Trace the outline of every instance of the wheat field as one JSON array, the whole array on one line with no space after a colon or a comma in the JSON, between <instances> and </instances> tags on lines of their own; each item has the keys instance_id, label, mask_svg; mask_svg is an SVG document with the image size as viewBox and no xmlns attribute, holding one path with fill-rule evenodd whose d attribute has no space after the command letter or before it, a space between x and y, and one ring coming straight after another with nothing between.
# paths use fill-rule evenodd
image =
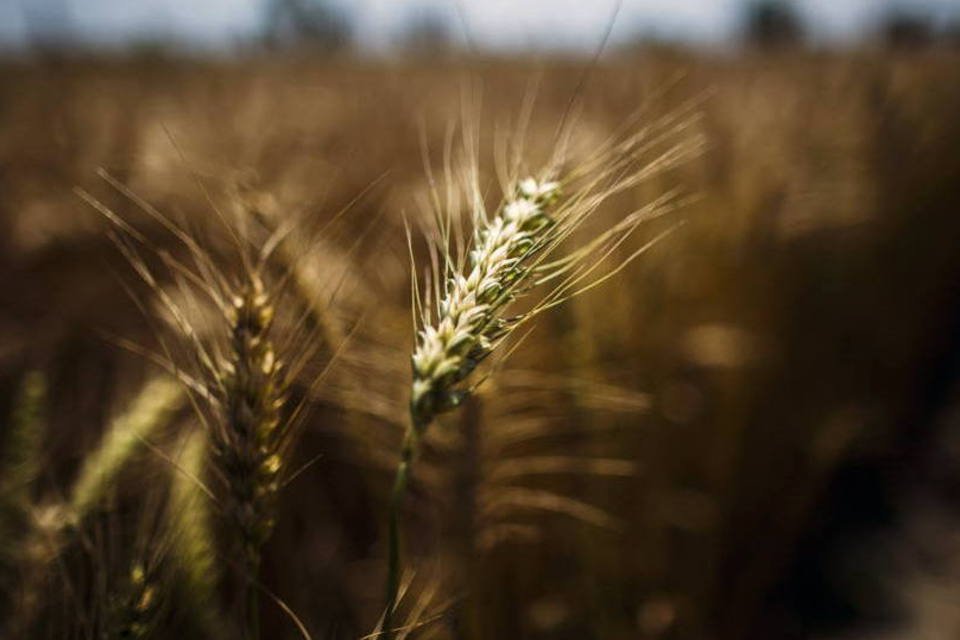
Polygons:
<instances>
[{"instance_id":1,"label":"wheat field","mask_svg":"<svg viewBox=\"0 0 960 640\"><path fill-rule=\"evenodd\" d=\"M0 636L14 638L675 638L679 639L850 638L950 637L960 629L957 508L960 353L960 59L955 52L743 53L719 57L652 49L608 56L595 66L573 59L319 60L303 55L200 61L160 57L34 59L0 64L0 489Z\"/></svg>"}]
</instances>

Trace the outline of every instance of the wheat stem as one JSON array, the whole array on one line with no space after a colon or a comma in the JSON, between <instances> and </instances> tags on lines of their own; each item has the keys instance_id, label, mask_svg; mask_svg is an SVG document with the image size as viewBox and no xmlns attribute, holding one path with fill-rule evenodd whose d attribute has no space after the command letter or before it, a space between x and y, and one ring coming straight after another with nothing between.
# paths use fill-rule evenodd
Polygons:
<instances>
[{"instance_id":1,"label":"wheat stem","mask_svg":"<svg viewBox=\"0 0 960 640\"><path fill-rule=\"evenodd\" d=\"M416 430L410 430L405 437L401 453L401 459L398 465L389 504L388 543L387 603L384 615L382 629L387 640L392 638L393 630L392 625L400 588L401 558L400 520L403 502L407 487L410 469L416 449L414 440L418 437Z\"/></svg>"},{"instance_id":2,"label":"wheat stem","mask_svg":"<svg viewBox=\"0 0 960 640\"><path fill-rule=\"evenodd\" d=\"M259 573L260 558L259 553L257 558L253 560L247 560L248 565L247 568L250 575L245 590L245 615L244 638L247 640L259 640L260 636L259 594L257 577Z\"/></svg>"},{"instance_id":3,"label":"wheat stem","mask_svg":"<svg viewBox=\"0 0 960 640\"><path fill-rule=\"evenodd\" d=\"M471 395L465 402L461 413L460 428L461 441L453 474L453 494L454 498L452 531L454 560L458 566L457 584L463 588L464 598L457 604L455 622L456 636L461 639L475 639L481 637L474 595L467 592L468 586L476 584L477 570L476 566L478 510L478 491L482 473L481 464L481 437L482 409L480 399L477 395Z\"/></svg>"}]
</instances>

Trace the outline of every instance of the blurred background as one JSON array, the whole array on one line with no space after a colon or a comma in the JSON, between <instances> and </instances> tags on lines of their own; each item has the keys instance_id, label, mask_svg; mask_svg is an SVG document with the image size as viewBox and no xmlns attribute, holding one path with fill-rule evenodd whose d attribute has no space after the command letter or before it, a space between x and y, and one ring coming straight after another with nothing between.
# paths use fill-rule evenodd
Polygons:
<instances>
[{"instance_id":1,"label":"blurred background","mask_svg":"<svg viewBox=\"0 0 960 640\"><path fill-rule=\"evenodd\" d=\"M575 137L587 144L607 137L638 110L652 123L694 103L707 148L701 156L639 185L611 206L636 207L675 187L696 198L675 216L686 224L607 285L548 315L480 394L481 471L492 495L517 478L495 464L510 455L615 459L630 463L631 473L520 474L526 487L575 500L525 518L523 527L473 547L467 586L483 638L867 639L956 638L960 630L960 3L955 0L665 1L335 0L6 0L0 10L0 414L7 417L25 372L41 369L48 381L42 472L31 490L38 501L63 493L109 421L153 368L113 337L152 346L155 330L129 295L150 297L105 235L106 223L73 192L79 185L136 222L162 247L170 238L95 174L102 167L141 198L215 240L207 185L217 202L255 201L281 216L294 211L319 225L347 206L350 210L316 249L316 268L348 273L333 314L344 332L358 321L357 336L312 411L296 454L301 463L322 456L283 492L276 532L266 551L263 581L301 616L316 638L356 638L373 629L382 603L385 502L404 418L409 348L408 265L403 223L427 189L420 140L440 167L446 133L460 115L465 80L481 86L483 165L489 174L495 132L515 121L534 78L538 86L529 134L532 159L545 146L573 98L582 104ZM84 586L91 548L99 563L129 561L115 531L138 528L137 482L128 482L51 580L56 596L43 637L101 637ZM457 421L452 417L429 447L407 520L417 557L444 564L450 498L438 477L458 473L446 456ZM286 616L264 604L265 637L298 637ZM437 637L466 637L441 619Z\"/></svg>"}]
</instances>

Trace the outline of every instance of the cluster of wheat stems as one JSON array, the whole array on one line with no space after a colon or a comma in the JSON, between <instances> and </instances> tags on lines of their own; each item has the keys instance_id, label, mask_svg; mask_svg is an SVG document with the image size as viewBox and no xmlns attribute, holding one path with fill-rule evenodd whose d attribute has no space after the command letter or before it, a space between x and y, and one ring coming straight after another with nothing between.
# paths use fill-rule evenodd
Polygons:
<instances>
[{"instance_id":1,"label":"cluster of wheat stems","mask_svg":"<svg viewBox=\"0 0 960 640\"><path fill-rule=\"evenodd\" d=\"M237 194L233 215L216 210L230 240L230 261L107 174L102 176L175 240L176 250L161 248L127 220L84 191L79 194L110 222L108 233L150 292L150 300L140 300L149 321L162 317L166 328L157 328L158 350L128 344L167 372L145 383L128 408L117 416L96 450L88 455L67 497L38 499L30 488L38 473L44 382L38 373L25 378L18 411L8 431L2 487L3 565L29 577L8 603L7 637L21 637L35 622L45 574L72 539L82 535L84 521L110 498L126 465L144 450L165 461L171 480L161 499L167 516L112 590L98 634L112 638L148 637L170 604L169 584L190 592L189 621L206 636L260 638L259 604L265 596L284 606L259 580L261 553L275 526L278 493L292 476L291 455L307 403L346 344L328 306L303 293L303 258L291 247L290 226L273 222ZM435 189L431 201L437 223L428 238L431 269L422 284L414 257L419 252L409 231L414 332L409 389L409 415L388 507L386 601L375 636L405 638L434 618L426 614L431 594L413 600L401 625L398 614L414 561L402 555L403 504L419 449L432 423L466 403L482 381L493 372L491 356L510 353L519 331L542 313L608 280L664 234L622 250L644 222L680 204L674 194L665 194L642 207L617 214L613 224L590 225L593 214L619 194L698 152L699 139L677 137L693 122L687 112L654 123L630 124L583 155L570 152L570 126L558 135L555 153L539 172L527 175L520 145L501 173L501 197L490 207L480 176L476 136L464 134L463 158ZM478 526L476 447L463 465L474 470L464 483L467 532ZM597 515L586 505L527 495L527 504L556 504L575 514ZM574 468L566 458L537 459L537 468L551 470ZM462 431L467 440L479 438L479 422L466 411ZM593 467L619 474L625 466L608 460ZM238 587L231 598L223 597L226 580ZM460 550L464 557L477 552L472 541ZM310 636L296 615L287 611L303 635ZM178 435L174 426L201 425Z\"/></svg>"}]
</instances>

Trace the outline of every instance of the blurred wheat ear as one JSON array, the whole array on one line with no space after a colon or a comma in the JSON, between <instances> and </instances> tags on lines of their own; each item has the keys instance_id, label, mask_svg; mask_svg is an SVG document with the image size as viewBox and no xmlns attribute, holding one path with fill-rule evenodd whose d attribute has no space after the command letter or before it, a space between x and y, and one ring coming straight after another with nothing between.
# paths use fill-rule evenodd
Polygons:
<instances>
[{"instance_id":1,"label":"blurred wheat ear","mask_svg":"<svg viewBox=\"0 0 960 640\"><path fill-rule=\"evenodd\" d=\"M213 203L230 255L225 258L118 181L103 172L105 180L172 235L185 259L163 248L87 193L79 195L111 223L110 237L151 293L153 306L142 305L149 323L162 318L167 326L156 331L164 353L152 353L134 346L175 375L192 404L205 433L209 475L214 487L207 490L195 472L191 477L195 488L202 487L216 502L229 548L221 558L236 558L231 574L237 578L236 608L241 611L243 638L260 638L259 602L265 590L259 580L260 556L275 527L278 493L289 477L291 453L305 415L307 398L312 398L349 335L340 338L339 327L321 310L316 296L306 297L292 246L287 241L292 226L266 220L234 191L230 194L232 217ZM214 542L205 532L203 509L182 485L174 490L174 530L186 536L179 550L187 581L203 600L214 590L200 557ZM298 379L323 348L329 355L319 373L302 385ZM202 466L202 455L191 441L186 462ZM164 268L162 279L141 252L160 260ZM271 594L272 599L302 628L293 613ZM299 399L293 402L291 388L296 381ZM339 345L324 341L337 338Z\"/></svg>"},{"instance_id":2,"label":"blurred wheat ear","mask_svg":"<svg viewBox=\"0 0 960 640\"><path fill-rule=\"evenodd\" d=\"M0 585L4 594L13 594L16 582L16 569L21 560L25 540L30 531L34 497L34 484L41 466L43 427L43 416L46 400L46 382L42 373L34 370L23 377L13 410L5 430L0 461ZM0 610L4 611L13 604L5 595L0 605Z\"/></svg>"},{"instance_id":3,"label":"blurred wheat ear","mask_svg":"<svg viewBox=\"0 0 960 640\"><path fill-rule=\"evenodd\" d=\"M114 482L119 472L133 454L147 444L154 432L169 422L173 415L186 404L187 399L180 384L173 378L162 376L147 382L127 409L112 421L98 448L86 457L72 489L69 501L70 516L76 520L82 520L114 487Z\"/></svg>"},{"instance_id":4,"label":"blurred wheat ear","mask_svg":"<svg viewBox=\"0 0 960 640\"><path fill-rule=\"evenodd\" d=\"M431 638L431 631L437 627L437 623L446 617L456 598L449 598L445 601L438 601L441 593L450 586L446 578L444 568L437 564L419 575L410 570L401 577L397 597L397 604L403 603L407 605L403 620L394 622L388 633L396 634L397 640L404 640L414 637ZM363 636L358 640L375 640L387 636L386 619L386 612L384 612L372 633Z\"/></svg>"}]
</instances>

